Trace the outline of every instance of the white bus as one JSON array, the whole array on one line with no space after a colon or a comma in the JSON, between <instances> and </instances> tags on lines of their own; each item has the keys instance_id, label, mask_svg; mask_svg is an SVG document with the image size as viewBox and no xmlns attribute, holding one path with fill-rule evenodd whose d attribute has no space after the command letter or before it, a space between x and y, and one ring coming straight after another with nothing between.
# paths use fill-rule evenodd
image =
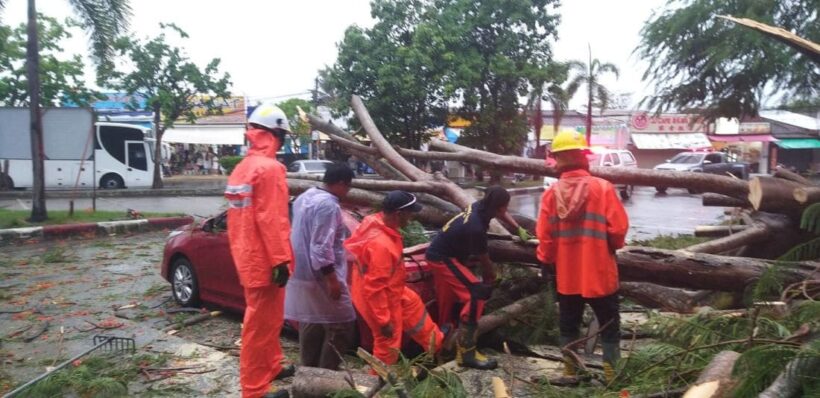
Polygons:
<instances>
[{"instance_id":1,"label":"white bus","mask_svg":"<svg viewBox=\"0 0 820 398\"><path fill-rule=\"evenodd\" d=\"M137 125L105 122L94 122L94 113L88 108L47 108L43 110L45 184L47 189L91 188L93 183L102 188L151 187L154 169L151 146L146 138L151 135L151 129ZM8 158L9 166L7 185L16 188L29 188L33 186L30 136L29 131L29 110L25 108L0 108L0 165Z\"/></svg>"}]
</instances>

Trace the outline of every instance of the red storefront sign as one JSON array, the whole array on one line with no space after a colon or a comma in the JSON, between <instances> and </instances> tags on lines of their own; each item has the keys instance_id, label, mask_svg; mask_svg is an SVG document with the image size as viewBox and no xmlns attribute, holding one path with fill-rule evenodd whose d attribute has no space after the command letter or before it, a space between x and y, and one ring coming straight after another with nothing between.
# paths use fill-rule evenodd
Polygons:
<instances>
[{"instance_id":1,"label":"red storefront sign","mask_svg":"<svg viewBox=\"0 0 820 398\"><path fill-rule=\"evenodd\" d=\"M631 126L634 132L645 133L703 133L707 132L707 128L700 117L696 115L684 114L670 114L655 116L642 112L631 115Z\"/></svg>"}]
</instances>

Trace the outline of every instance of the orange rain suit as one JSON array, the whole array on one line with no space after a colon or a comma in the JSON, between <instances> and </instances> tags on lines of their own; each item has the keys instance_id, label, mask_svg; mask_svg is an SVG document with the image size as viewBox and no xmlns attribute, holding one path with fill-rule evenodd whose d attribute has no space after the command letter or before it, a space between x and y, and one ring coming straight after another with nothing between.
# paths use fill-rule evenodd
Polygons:
<instances>
[{"instance_id":1,"label":"orange rain suit","mask_svg":"<svg viewBox=\"0 0 820 398\"><path fill-rule=\"evenodd\" d=\"M405 333L423 348L427 351L435 352L441 348L444 336L438 327L429 315L422 300L417 293L405 285L401 298L403 321L402 327ZM432 351L430 349L432 343Z\"/></svg>"},{"instance_id":2,"label":"orange rain suit","mask_svg":"<svg viewBox=\"0 0 820 398\"><path fill-rule=\"evenodd\" d=\"M543 194L536 229L538 240L537 257L543 264L555 264L557 292L564 295L579 295L585 298L597 298L610 295L619 290L618 271L614 254L616 250L624 246L628 225L627 215L611 183L605 180L591 176L587 170L572 170L562 174L560 180Z\"/></svg>"},{"instance_id":3,"label":"orange rain suit","mask_svg":"<svg viewBox=\"0 0 820 398\"><path fill-rule=\"evenodd\" d=\"M355 257L351 277L351 293L353 304L370 329L373 335L373 355L388 365L396 362L401 341L403 320L401 299L405 283L406 273L403 263L402 252L403 248L402 237L398 231L385 225L383 212L366 217L361 224L346 242L344 246ZM384 337L380 331L382 327L391 324L394 332L391 337Z\"/></svg>"},{"instance_id":4,"label":"orange rain suit","mask_svg":"<svg viewBox=\"0 0 820 398\"><path fill-rule=\"evenodd\" d=\"M293 266L288 213L288 192L285 167L275 159L275 153L280 144L273 134L261 129L250 129L245 133L251 145L247 157L239 163L229 177L225 195L230 207L228 211L228 234L232 256L244 291L246 306L244 316L240 357L240 380L243 397L257 398L268 392L271 382L282 369L281 362L284 358L279 339L284 320L283 315L285 289L272 283L273 268L287 262L291 271Z\"/></svg>"}]
</instances>

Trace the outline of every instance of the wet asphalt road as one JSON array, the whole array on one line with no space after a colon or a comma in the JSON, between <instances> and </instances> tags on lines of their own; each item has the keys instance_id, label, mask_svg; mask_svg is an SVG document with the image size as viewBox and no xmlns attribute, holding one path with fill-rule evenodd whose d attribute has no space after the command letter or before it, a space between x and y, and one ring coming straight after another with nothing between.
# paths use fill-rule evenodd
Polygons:
<instances>
[{"instance_id":1,"label":"wet asphalt road","mask_svg":"<svg viewBox=\"0 0 820 398\"><path fill-rule=\"evenodd\" d=\"M681 189L670 189L667 195L657 195L652 187L637 187L632 198L624 202L627 211L630 217L630 227L629 240L647 239L664 234L691 234L696 226L719 223L723 214L723 208L702 207L700 195L692 195ZM133 209L144 212L178 212L190 215L206 217L214 214L227 207L222 196L198 197L149 197L127 198L97 198L97 209L101 210L124 211ZM513 196L510 210L532 217L536 216L541 193L533 193ZM30 201L23 199L0 200L0 208L15 209L30 209ZM57 210L67 210L69 206L68 199L49 199L47 205L48 209ZM77 199L75 203L75 209L91 209L91 199Z\"/></svg>"}]
</instances>

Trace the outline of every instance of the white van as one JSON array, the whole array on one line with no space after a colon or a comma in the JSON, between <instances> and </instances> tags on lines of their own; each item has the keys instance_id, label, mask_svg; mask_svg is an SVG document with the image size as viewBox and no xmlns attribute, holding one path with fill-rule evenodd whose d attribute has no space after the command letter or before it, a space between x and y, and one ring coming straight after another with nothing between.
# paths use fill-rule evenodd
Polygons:
<instances>
[{"instance_id":1,"label":"white van","mask_svg":"<svg viewBox=\"0 0 820 398\"><path fill-rule=\"evenodd\" d=\"M633 154L627 150L623 150L600 148L592 148L591 153L588 157L590 162L590 166L595 167L614 167L637 168L637 162ZM632 195L634 191L634 186L630 185L615 185L621 198L625 200L629 199ZM544 177L544 186L545 188L557 182L559 179L552 177Z\"/></svg>"}]
</instances>

